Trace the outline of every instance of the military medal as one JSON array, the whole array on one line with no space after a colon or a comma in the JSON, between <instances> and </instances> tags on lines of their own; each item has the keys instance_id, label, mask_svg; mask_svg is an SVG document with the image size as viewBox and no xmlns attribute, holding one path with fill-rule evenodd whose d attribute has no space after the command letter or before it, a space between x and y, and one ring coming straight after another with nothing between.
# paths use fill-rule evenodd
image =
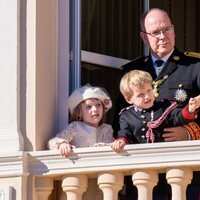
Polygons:
<instances>
[{"instance_id":1,"label":"military medal","mask_svg":"<svg viewBox=\"0 0 200 200\"><path fill-rule=\"evenodd\" d=\"M187 94L185 90L183 89L177 89L175 93L175 100L180 102L184 102L187 98Z\"/></svg>"},{"instance_id":2,"label":"military medal","mask_svg":"<svg viewBox=\"0 0 200 200\"><path fill-rule=\"evenodd\" d=\"M182 88L183 86L181 83L177 86L179 87L175 92L175 100L179 102L183 102L187 99L187 95L186 91Z\"/></svg>"}]
</instances>

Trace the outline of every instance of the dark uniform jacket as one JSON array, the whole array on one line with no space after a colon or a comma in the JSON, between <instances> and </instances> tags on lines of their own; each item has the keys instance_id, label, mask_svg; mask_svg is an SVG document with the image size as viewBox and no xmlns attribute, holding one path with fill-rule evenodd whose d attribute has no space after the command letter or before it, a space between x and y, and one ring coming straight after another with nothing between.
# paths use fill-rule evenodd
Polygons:
<instances>
[{"instance_id":1,"label":"dark uniform jacket","mask_svg":"<svg viewBox=\"0 0 200 200\"><path fill-rule=\"evenodd\" d=\"M180 88L185 90L187 94L187 98L184 102L179 104L179 107L183 107L187 104L190 97L196 96L200 94L200 58L193 57L186 55L175 48L172 54L169 58L158 77L156 75L152 61L151 56L143 56L132 61L122 66L122 70L123 74L131 70L137 69L138 70L143 70L149 72L152 76L155 81L162 80L167 74L167 79L164 80L162 84L158 86L158 91L159 95L156 100L169 99L174 99L175 93ZM113 127L115 131L119 130L119 117L118 115L122 109L128 106L121 93L117 103L116 110L116 115L114 118Z\"/></svg>"},{"instance_id":2,"label":"dark uniform jacket","mask_svg":"<svg viewBox=\"0 0 200 200\"><path fill-rule=\"evenodd\" d=\"M121 112L119 120L120 122L120 130L118 133L118 137L122 137L127 139L130 143L145 143L147 142L146 137L146 133L148 129L147 124L150 121L158 119L171 104L171 101L167 100L162 100L164 101L155 102L153 107L149 109L138 110L138 109L133 106L130 106L126 108ZM196 117L196 115L194 114L189 114L187 110L187 107L185 107L182 112L182 109L175 109L170 112L165 119L158 127L158 128L153 129L153 130L155 137L155 141L153 142L162 142L163 140L162 136L164 127L167 127L183 125L188 123Z\"/></svg>"}]
</instances>

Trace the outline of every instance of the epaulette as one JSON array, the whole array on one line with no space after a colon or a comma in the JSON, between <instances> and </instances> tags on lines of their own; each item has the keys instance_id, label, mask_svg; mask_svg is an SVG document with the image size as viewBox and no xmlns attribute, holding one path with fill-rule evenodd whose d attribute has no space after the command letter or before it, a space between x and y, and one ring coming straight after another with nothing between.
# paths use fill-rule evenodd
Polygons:
<instances>
[{"instance_id":1,"label":"epaulette","mask_svg":"<svg viewBox=\"0 0 200 200\"><path fill-rule=\"evenodd\" d=\"M120 116L125 110L131 109L129 108L133 107L133 105L126 107L122 109L121 110L119 113Z\"/></svg>"},{"instance_id":2,"label":"epaulette","mask_svg":"<svg viewBox=\"0 0 200 200\"><path fill-rule=\"evenodd\" d=\"M200 53L187 51L183 53L187 56L198 58L200 58Z\"/></svg>"}]
</instances>

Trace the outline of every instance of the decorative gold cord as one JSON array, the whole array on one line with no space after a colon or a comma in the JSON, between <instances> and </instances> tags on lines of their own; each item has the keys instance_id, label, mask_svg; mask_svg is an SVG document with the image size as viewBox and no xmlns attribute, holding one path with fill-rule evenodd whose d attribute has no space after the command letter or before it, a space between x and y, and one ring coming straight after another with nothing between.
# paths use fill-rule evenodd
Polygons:
<instances>
[{"instance_id":1,"label":"decorative gold cord","mask_svg":"<svg viewBox=\"0 0 200 200\"><path fill-rule=\"evenodd\" d=\"M157 96L158 98L159 94L158 87L163 84L163 83L168 77L168 75L165 75L163 78L156 81L153 81L153 92L156 98Z\"/></svg>"}]
</instances>

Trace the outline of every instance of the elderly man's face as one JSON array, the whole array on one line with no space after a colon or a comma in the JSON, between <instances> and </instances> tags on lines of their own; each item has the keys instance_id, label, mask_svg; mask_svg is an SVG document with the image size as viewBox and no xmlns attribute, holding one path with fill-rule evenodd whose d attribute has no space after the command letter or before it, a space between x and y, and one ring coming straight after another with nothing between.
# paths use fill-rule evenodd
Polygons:
<instances>
[{"instance_id":1,"label":"elderly man's face","mask_svg":"<svg viewBox=\"0 0 200 200\"><path fill-rule=\"evenodd\" d=\"M142 38L144 43L149 46L151 53L158 58L162 58L172 51L175 45L175 35L174 26L172 25L170 20L168 16L164 13L158 10L156 10L151 12L146 16L144 24L145 28L145 31L140 33L141 37Z\"/></svg>"}]
</instances>

